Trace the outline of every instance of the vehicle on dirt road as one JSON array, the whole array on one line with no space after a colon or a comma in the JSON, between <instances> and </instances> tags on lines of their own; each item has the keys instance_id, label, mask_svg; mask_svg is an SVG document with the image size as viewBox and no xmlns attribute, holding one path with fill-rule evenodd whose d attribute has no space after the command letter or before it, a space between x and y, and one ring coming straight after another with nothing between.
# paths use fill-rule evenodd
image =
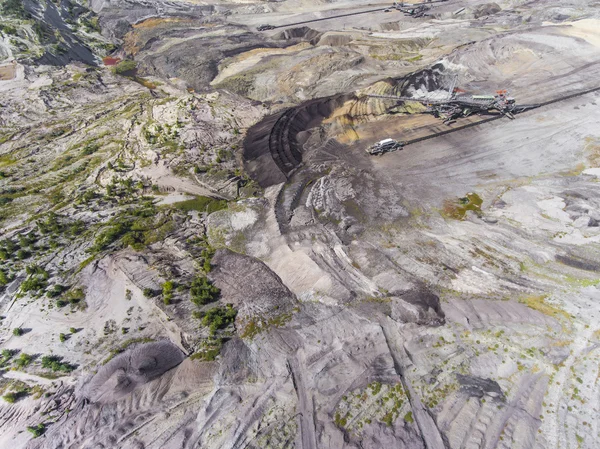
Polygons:
<instances>
[{"instance_id":1,"label":"vehicle on dirt road","mask_svg":"<svg viewBox=\"0 0 600 449\"><path fill-rule=\"evenodd\" d=\"M394 151L402 149L404 145L400 142L394 140L390 138L387 138L376 143L370 147L365 150L371 155L380 155L385 153Z\"/></svg>"}]
</instances>

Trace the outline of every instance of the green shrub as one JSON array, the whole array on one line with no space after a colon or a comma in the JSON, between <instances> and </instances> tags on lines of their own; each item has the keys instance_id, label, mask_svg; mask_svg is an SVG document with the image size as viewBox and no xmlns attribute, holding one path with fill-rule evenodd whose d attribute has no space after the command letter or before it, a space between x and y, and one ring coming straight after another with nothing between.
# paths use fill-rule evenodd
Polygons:
<instances>
[{"instance_id":1,"label":"green shrub","mask_svg":"<svg viewBox=\"0 0 600 449\"><path fill-rule=\"evenodd\" d=\"M45 424L41 423L36 426L29 426L28 425L27 430L32 433L34 438L36 438L44 434L44 433L46 429Z\"/></svg>"},{"instance_id":2,"label":"green shrub","mask_svg":"<svg viewBox=\"0 0 600 449\"><path fill-rule=\"evenodd\" d=\"M37 276L33 276L25 280L21 285L21 292L27 292L32 291L37 292L46 288L47 284L45 279Z\"/></svg>"},{"instance_id":3,"label":"green shrub","mask_svg":"<svg viewBox=\"0 0 600 449\"><path fill-rule=\"evenodd\" d=\"M20 399L29 395L30 394L30 390L28 387L24 387L17 390L17 391L6 393L3 397L4 400L9 403L14 403Z\"/></svg>"},{"instance_id":4,"label":"green shrub","mask_svg":"<svg viewBox=\"0 0 600 449\"><path fill-rule=\"evenodd\" d=\"M216 286L212 285L210 281L205 277L197 277L192 283L190 289L191 297L191 301L199 307L214 301L218 299L220 291Z\"/></svg>"},{"instance_id":5,"label":"green shrub","mask_svg":"<svg viewBox=\"0 0 600 449\"><path fill-rule=\"evenodd\" d=\"M0 31L4 33L4 34L13 35L17 35L17 28L11 25L0 25ZM0 171L0 179L4 178L4 173Z\"/></svg>"},{"instance_id":6,"label":"green shrub","mask_svg":"<svg viewBox=\"0 0 600 449\"><path fill-rule=\"evenodd\" d=\"M217 330L222 329L235 322L235 319L237 315L237 311L230 303L225 307L215 307L208 310L204 315L202 319L202 325L209 327L211 335L215 334Z\"/></svg>"},{"instance_id":7,"label":"green shrub","mask_svg":"<svg viewBox=\"0 0 600 449\"><path fill-rule=\"evenodd\" d=\"M137 67L137 63L135 61L131 60L125 60L120 62L116 67L115 65L114 71L115 73L120 75L133 74Z\"/></svg>"},{"instance_id":8,"label":"green shrub","mask_svg":"<svg viewBox=\"0 0 600 449\"><path fill-rule=\"evenodd\" d=\"M203 269L205 273L209 273L210 272L212 268L211 261L213 256L214 256L215 251L212 247L207 247L202 251L201 256L203 259Z\"/></svg>"},{"instance_id":9,"label":"green shrub","mask_svg":"<svg viewBox=\"0 0 600 449\"><path fill-rule=\"evenodd\" d=\"M175 206L179 209L187 212L190 211L195 211L211 213L220 210L227 208L227 201L203 196L196 196L195 198L186 201L178 202Z\"/></svg>"},{"instance_id":10,"label":"green shrub","mask_svg":"<svg viewBox=\"0 0 600 449\"><path fill-rule=\"evenodd\" d=\"M22 336L24 332L22 328L20 327L13 329L13 335L16 336Z\"/></svg>"},{"instance_id":11,"label":"green shrub","mask_svg":"<svg viewBox=\"0 0 600 449\"><path fill-rule=\"evenodd\" d=\"M143 293L143 295L147 298L151 298L156 296L157 294L158 293L154 290L150 288L144 288Z\"/></svg>"},{"instance_id":12,"label":"green shrub","mask_svg":"<svg viewBox=\"0 0 600 449\"><path fill-rule=\"evenodd\" d=\"M9 279L5 272L2 270L0 270L0 287L6 286L9 282Z\"/></svg>"},{"instance_id":13,"label":"green shrub","mask_svg":"<svg viewBox=\"0 0 600 449\"><path fill-rule=\"evenodd\" d=\"M59 296L60 295L68 288L64 286L59 284L55 284L46 292L46 296L50 298L54 298Z\"/></svg>"},{"instance_id":14,"label":"green shrub","mask_svg":"<svg viewBox=\"0 0 600 449\"><path fill-rule=\"evenodd\" d=\"M8 349L3 349L1 353L2 356L4 360L2 361L5 361L11 358L15 355L17 351Z\"/></svg>"},{"instance_id":15,"label":"green shrub","mask_svg":"<svg viewBox=\"0 0 600 449\"><path fill-rule=\"evenodd\" d=\"M21 353L19 357L14 362L15 365L20 368L23 368L29 365L33 360L33 356L30 355L25 353Z\"/></svg>"},{"instance_id":16,"label":"green shrub","mask_svg":"<svg viewBox=\"0 0 600 449\"><path fill-rule=\"evenodd\" d=\"M23 260L29 258L31 255L32 254L28 251L23 249L19 249L16 254L18 259L21 260Z\"/></svg>"},{"instance_id":17,"label":"green shrub","mask_svg":"<svg viewBox=\"0 0 600 449\"><path fill-rule=\"evenodd\" d=\"M65 299L71 304L76 304L84 300L86 295L82 288L78 287L70 290L64 295L64 299Z\"/></svg>"},{"instance_id":18,"label":"green shrub","mask_svg":"<svg viewBox=\"0 0 600 449\"><path fill-rule=\"evenodd\" d=\"M62 333L59 334L59 339L61 343L66 341L68 338L66 334Z\"/></svg>"},{"instance_id":19,"label":"green shrub","mask_svg":"<svg viewBox=\"0 0 600 449\"><path fill-rule=\"evenodd\" d=\"M73 327L72 326L69 330L70 333L73 334L77 333L77 329Z\"/></svg>"},{"instance_id":20,"label":"green shrub","mask_svg":"<svg viewBox=\"0 0 600 449\"><path fill-rule=\"evenodd\" d=\"M4 395L3 398L5 401L11 404L16 402L18 398L16 393L11 392Z\"/></svg>"},{"instance_id":21,"label":"green shrub","mask_svg":"<svg viewBox=\"0 0 600 449\"><path fill-rule=\"evenodd\" d=\"M52 370L54 372L61 372L68 373L74 370L75 366L65 362L62 362L63 357L57 356L52 355L50 356L43 356L41 360L42 367L48 369Z\"/></svg>"},{"instance_id":22,"label":"green shrub","mask_svg":"<svg viewBox=\"0 0 600 449\"><path fill-rule=\"evenodd\" d=\"M39 266L35 264L31 264L26 267L26 272L29 276L21 285L21 292L28 292L30 291L37 292L46 288L47 284L47 280L49 277L49 273Z\"/></svg>"},{"instance_id":23,"label":"green shrub","mask_svg":"<svg viewBox=\"0 0 600 449\"><path fill-rule=\"evenodd\" d=\"M169 305L171 302L173 296L173 292L176 286L174 282L172 281L166 281L162 286L162 290L163 300L165 305Z\"/></svg>"}]
</instances>

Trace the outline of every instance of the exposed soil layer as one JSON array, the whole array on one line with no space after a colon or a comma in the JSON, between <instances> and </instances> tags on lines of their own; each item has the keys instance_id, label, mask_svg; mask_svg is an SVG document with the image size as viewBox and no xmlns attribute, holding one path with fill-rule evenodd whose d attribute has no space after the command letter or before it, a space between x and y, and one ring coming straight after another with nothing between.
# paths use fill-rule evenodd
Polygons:
<instances>
[{"instance_id":1,"label":"exposed soil layer","mask_svg":"<svg viewBox=\"0 0 600 449\"><path fill-rule=\"evenodd\" d=\"M307 131L318 126L346 103L358 104L362 101L353 93L314 99L265 118L260 122L249 129L244 144L244 160L246 170L264 187L284 182L302 162L303 145L309 136ZM430 92L439 89L445 78L443 65L437 63L434 67L416 72L405 77L385 80L386 88L400 95L421 91ZM359 108L351 108L348 113L344 112L345 118L351 123L355 118L352 113L359 115L366 113Z\"/></svg>"},{"instance_id":2,"label":"exposed soil layer","mask_svg":"<svg viewBox=\"0 0 600 449\"><path fill-rule=\"evenodd\" d=\"M352 95L342 95L326 98L322 98L308 101L295 108L290 108L268 117L249 129L244 144L244 156L245 168L259 183L263 188L285 181L290 175L302 162L302 147L307 136L303 132L315 127L322 123L337 108L355 96Z\"/></svg>"},{"instance_id":3,"label":"exposed soil layer","mask_svg":"<svg viewBox=\"0 0 600 449\"><path fill-rule=\"evenodd\" d=\"M4 65L0 66L0 81L5 81L14 79L16 75L16 65L11 63L11 64Z\"/></svg>"}]
</instances>

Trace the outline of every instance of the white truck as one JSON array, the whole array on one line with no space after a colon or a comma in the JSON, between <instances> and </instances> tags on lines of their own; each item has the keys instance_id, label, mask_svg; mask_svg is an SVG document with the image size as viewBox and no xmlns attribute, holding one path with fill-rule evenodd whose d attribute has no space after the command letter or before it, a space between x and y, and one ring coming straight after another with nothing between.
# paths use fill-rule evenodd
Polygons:
<instances>
[{"instance_id":1,"label":"white truck","mask_svg":"<svg viewBox=\"0 0 600 449\"><path fill-rule=\"evenodd\" d=\"M387 138L376 143L370 147L365 150L371 155L380 155L389 152L395 151L403 148L403 144L390 138Z\"/></svg>"}]
</instances>

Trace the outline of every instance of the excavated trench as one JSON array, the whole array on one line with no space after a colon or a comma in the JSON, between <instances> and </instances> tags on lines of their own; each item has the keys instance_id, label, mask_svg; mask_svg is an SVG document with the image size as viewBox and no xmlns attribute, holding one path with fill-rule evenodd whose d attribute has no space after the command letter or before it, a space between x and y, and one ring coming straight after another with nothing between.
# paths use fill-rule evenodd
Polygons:
<instances>
[{"instance_id":1,"label":"excavated trench","mask_svg":"<svg viewBox=\"0 0 600 449\"><path fill-rule=\"evenodd\" d=\"M303 146L308 136L307 131L318 126L346 102L359 99L354 93L350 93L310 100L299 105L267 117L249 129L244 142L244 165L247 172L263 187L267 187L287 181L302 162ZM405 77L385 80L389 87L396 95L405 95L413 89L430 92L440 88L444 74L444 68L440 63L429 69L419 71Z\"/></svg>"},{"instance_id":2,"label":"excavated trench","mask_svg":"<svg viewBox=\"0 0 600 449\"><path fill-rule=\"evenodd\" d=\"M347 101L356 97L352 94L310 100L296 107L290 108L266 118L249 129L244 142L244 164L246 170L263 188L286 181L302 162L303 145L307 137L306 131L318 126L338 108Z\"/></svg>"}]
</instances>

